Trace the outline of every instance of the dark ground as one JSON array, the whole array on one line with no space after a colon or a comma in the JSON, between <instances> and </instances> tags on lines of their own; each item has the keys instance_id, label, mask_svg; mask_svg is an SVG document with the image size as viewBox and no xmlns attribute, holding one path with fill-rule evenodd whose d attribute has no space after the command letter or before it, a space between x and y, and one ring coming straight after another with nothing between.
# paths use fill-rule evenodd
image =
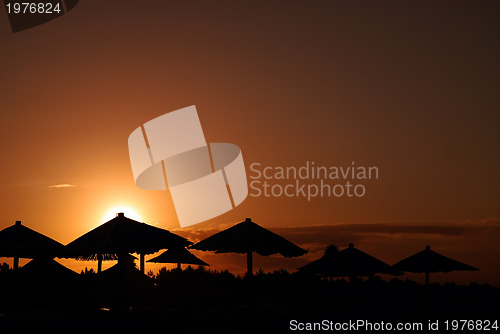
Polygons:
<instances>
[{"instance_id":1,"label":"dark ground","mask_svg":"<svg viewBox=\"0 0 500 334\"><path fill-rule=\"evenodd\" d=\"M426 324L429 320L478 319L500 320L500 289L487 285L471 284L467 286L431 284L428 288L411 281L396 278L386 282L376 277L350 283L342 279L334 281L280 271L266 274L258 273L251 279L236 277L228 272L216 272L189 268L181 272L162 270L152 278L138 275L138 271L127 272L125 280L115 273L100 275L91 273L69 277L25 275L8 270L0 271L0 332L5 333L14 328L17 333L38 332L45 329L70 333L76 332L141 333L287 333L302 332L290 330L290 321L295 319L301 322L319 322L325 319L338 322L362 320L381 322L419 321Z\"/></svg>"}]
</instances>

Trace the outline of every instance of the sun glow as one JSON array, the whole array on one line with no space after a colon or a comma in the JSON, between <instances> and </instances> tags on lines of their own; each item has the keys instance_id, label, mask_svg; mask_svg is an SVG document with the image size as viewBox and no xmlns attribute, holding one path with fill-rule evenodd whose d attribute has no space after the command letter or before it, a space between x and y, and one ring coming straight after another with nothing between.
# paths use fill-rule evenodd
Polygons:
<instances>
[{"instance_id":1,"label":"sun glow","mask_svg":"<svg viewBox=\"0 0 500 334\"><path fill-rule=\"evenodd\" d=\"M116 217L118 213L124 212L125 217L141 222L142 222L142 219L140 215L133 208L125 206L116 206L118 207L113 207L113 208L106 212L102 219L103 223L108 221Z\"/></svg>"}]
</instances>

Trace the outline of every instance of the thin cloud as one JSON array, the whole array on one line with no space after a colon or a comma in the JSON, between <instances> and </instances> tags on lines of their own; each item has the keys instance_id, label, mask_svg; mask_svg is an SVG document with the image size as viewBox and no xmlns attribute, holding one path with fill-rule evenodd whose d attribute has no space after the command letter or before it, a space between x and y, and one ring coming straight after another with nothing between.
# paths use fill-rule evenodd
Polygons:
<instances>
[{"instance_id":1,"label":"thin cloud","mask_svg":"<svg viewBox=\"0 0 500 334\"><path fill-rule=\"evenodd\" d=\"M76 187L76 185L70 184L57 184L48 186L50 188L63 188Z\"/></svg>"},{"instance_id":2,"label":"thin cloud","mask_svg":"<svg viewBox=\"0 0 500 334\"><path fill-rule=\"evenodd\" d=\"M493 217L489 217L484 219L479 220L475 220L469 219L462 222L462 225L473 226L491 226L500 225L500 219L498 218Z\"/></svg>"},{"instance_id":3,"label":"thin cloud","mask_svg":"<svg viewBox=\"0 0 500 334\"><path fill-rule=\"evenodd\" d=\"M367 238L398 236L409 235L420 235L449 237L463 235L468 231L464 226L443 226L421 225L412 226L397 224L342 224L340 225L317 225L303 226L281 227L265 227L270 230L303 247L324 247L330 244L341 245L346 245L350 242L358 242ZM228 227L217 226L212 228L206 228L197 230L193 229L180 229L173 232L183 236L194 242L200 241Z\"/></svg>"}]
</instances>

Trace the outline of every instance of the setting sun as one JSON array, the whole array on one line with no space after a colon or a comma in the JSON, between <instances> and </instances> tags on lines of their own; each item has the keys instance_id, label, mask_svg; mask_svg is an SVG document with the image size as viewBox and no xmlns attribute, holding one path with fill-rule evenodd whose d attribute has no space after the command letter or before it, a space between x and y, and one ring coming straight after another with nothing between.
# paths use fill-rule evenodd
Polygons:
<instances>
[{"instance_id":1,"label":"setting sun","mask_svg":"<svg viewBox=\"0 0 500 334\"><path fill-rule=\"evenodd\" d=\"M136 211L136 210L130 207L126 206L117 206L115 207L114 207L108 211L106 213L102 218L102 222L104 223L112 219L118 215L116 214L123 212L125 216L126 217L137 221L142 222L142 218L141 217Z\"/></svg>"}]
</instances>

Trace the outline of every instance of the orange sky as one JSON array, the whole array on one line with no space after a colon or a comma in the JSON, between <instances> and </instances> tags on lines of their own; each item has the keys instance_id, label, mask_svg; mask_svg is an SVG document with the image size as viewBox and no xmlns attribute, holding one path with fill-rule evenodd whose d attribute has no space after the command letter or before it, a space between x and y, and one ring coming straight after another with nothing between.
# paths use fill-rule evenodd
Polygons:
<instances>
[{"instance_id":1,"label":"orange sky","mask_svg":"<svg viewBox=\"0 0 500 334\"><path fill-rule=\"evenodd\" d=\"M430 239L444 253L475 265L489 258L482 280L500 282L498 263L491 254L499 254L497 223L500 217L499 99L499 36L498 3L491 1L476 3L466 1L413 3L364 1L359 3L321 1L311 4L300 1L255 1L247 5L232 1L207 2L123 1L84 0L65 16L38 27L12 34L5 12L0 13L0 133L2 162L0 188L0 229L18 221L65 244L102 223L104 214L116 207L132 207L145 222L170 229L179 227L173 206L165 192L141 190L134 185L128 154L127 137L137 126L162 114L191 105L196 105L207 141L237 143L247 167L255 161L268 166L302 166L307 160L325 166L378 166L380 179L366 182L367 194L362 198L323 198L319 199L250 197L233 211L197 226L208 230L249 217L263 226L288 229L285 234L296 228L340 224L386 224L428 226L474 226L474 233L467 229L458 235L410 234L415 243L404 243L401 234L380 234L367 228L363 236L365 248L389 263L399 256L387 254L397 248L404 257L424 248ZM325 232L314 231L316 252L330 242L346 246L352 235L324 240ZM50 188L58 184L71 184L75 187ZM482 224L487 218L496 223Z\"/></svg>"}]
</instances>

